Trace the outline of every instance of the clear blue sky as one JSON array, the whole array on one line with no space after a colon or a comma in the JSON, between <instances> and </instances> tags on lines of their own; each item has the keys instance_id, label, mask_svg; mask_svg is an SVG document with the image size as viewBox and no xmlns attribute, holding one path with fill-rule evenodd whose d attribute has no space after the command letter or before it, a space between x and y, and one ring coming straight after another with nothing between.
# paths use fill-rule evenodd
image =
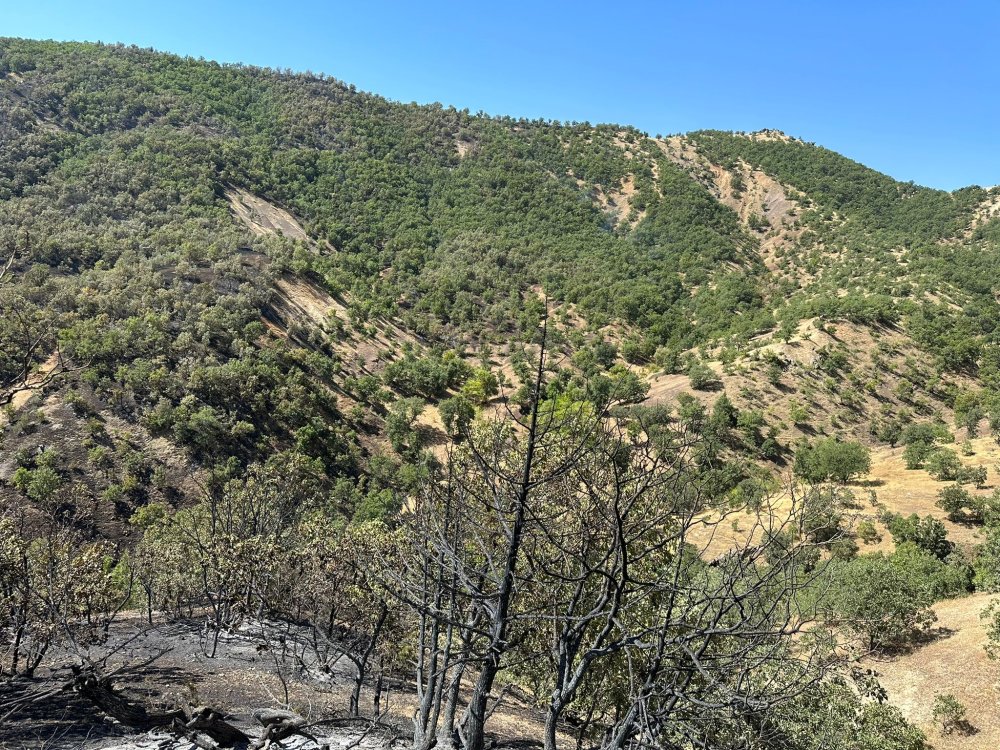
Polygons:
<instances>
[{"instance_id":1,"label":"clear blue sky","mask_svg":"<svg viewBox=\"0 0 1000 750\"><path fill-rule=\"evenodd\" d=\"M0 35L131 43L209 59L323 72L395 100L444 103L494 114L630 124L654 134L705 128L750 131L770 126L824 145L900 179L942 188L1000 184L1000 1L778 1L599 2L468 2L340 0L160 1L0 0Z\"/></svg>"}]
</instances>

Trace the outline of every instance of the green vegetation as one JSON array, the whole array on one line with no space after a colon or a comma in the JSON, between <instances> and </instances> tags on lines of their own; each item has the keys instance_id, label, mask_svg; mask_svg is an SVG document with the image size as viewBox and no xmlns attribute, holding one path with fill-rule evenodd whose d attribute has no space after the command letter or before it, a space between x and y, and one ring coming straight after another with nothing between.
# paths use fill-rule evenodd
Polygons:
<instances>
[{"instance_id":1,"label":"green vegetation","mask_svg":"<svg viewBox=\"0 0 1000 750\"><path fill-rule=\"evenodd\" d=\"M418 685L414 740L424 750L462 730L466 749L482 750L491 696L516 690L544 718L546 750L568 731L580 747L744 747L751 732L757 749L921 750L925 739L893 707L857 699L882 689L851 674L845 641L879 651L909 646L931 626L939 599L1000 589L1000 494L986 495L987 468L965 465L984 426L1000 435L1000 232L996 221L972 225L986 192L976 187L948 193L900 183L819 147L782 137L708 132L664 141L627 127L522 120L388 101L327 77L211 63L129 47L0 39L0 402L0 593L0 673L31 679L49 651L73 643L100 644L124 608L181 618L207 612L206 644L264 614L312 628L317 642L343 636L356 681L348 712L357 717L362 687L387 677ZM875 444L902 445L905 465L941 480L938 505L951 521L977 525L982 545L955 544L937 518L888 513L872 489L870 512L858 500ZM750 166L776 180L786 199L754 206ZM965 721L952 696L939 696L933 717L946 733ZM448 711L448 684L469 686L465 712ZM892 552L862 553L883 540L881 523L892 538ZM1000 616L991 612L987 630L1000 643ZM796 497L788 520L768 513ZM302 227L274 230L268 217Z\"/></svg>"},{"instance_id":2,"label":"green vegetation","mask_svg":"<svg viewBox=\"0 0 1000 750\"><path fill-rule=\"evenodd\" d=\"M950 734L965 723L966 707L951 694L937 694L933 706L933 719L943 734Z\"/></svg>"},{"instance_id":3,"label":"green vegetation","mask_svg":"<svg viewBox=\"0 0 1000 750\"><path fill-rule=\"evenodd\" d=\"M803 447L796 451L794 468L797 475L812 483L819 483L831 481L846 483L857 477L869 473L871 466L870 451L863 445L853 442L842 442L832 437Z\"/></svg>"}]
</instances>

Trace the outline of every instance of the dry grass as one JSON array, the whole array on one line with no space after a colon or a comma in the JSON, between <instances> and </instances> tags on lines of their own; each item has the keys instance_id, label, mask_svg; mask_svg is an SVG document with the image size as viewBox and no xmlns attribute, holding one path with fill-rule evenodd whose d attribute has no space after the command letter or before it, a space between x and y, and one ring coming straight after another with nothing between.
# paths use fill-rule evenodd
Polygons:
<instances>
[{"instance_id":1,"label":"dry grass","mask_svg":"<svg viewBox=\"0 0 1000 750\"><path fill-rule=\"evenodd\" d=\"M903 447L873 449L872 468L869 479L880 503L884 504L891 511L908 515L914 513L923 516L929 515L941 520L947 528L949 540L968 548L981 541L982 534L980 526L951 522L941 509L935 505L939 491L950 483L937 481L923 469L913 470L907 469L902 458ZM959 456L965 466L985 466L988 471L988 484L986 489L980 490L966 487L971 494L989 495L1000 482L996 468L1000 460L1000 447L994 439L989 437L980 437L970 441L975 452L973 456ZM879 548L891 549L887 531ZM862 552L872 551L872 547L862 546Z\"/></svg>"},{"instance_id":2,"label":"dry grass","mask_svg":"<svg viewBox=\"0 0 1000 750\"><path fill-rule=\"evenodd\" d=\"M970 237L977 228L1000 216L1000 187L995 187L990 190L988 197L974 211L971 223L964 234L966 238Z\"/></svg>"},{"instance_id":3,"label":"dry grass","mask_svg":"<svg viewBox=\"0 0 1000 750\"><path fill-rule=\"evenodd\" d=\"M976 594L966 597L942 602L933 607L938 619L933 640L909 653L886 660L871 660L865 665L875 670L892 703L900 708L907 718L926 732L930 742L936 750L985 750L1000 747L1000 713L998 709L998 680L1000 676L1000 664L989 659L983 648L986 636L979 614L991 599L989 594ZM972 728L969 733L956 732L946 735L933 725L932 708L935 695L951 693L968 708L967 719Z\"/></svg>"},{"instance_id":4,"label":"dry grass","mask_svg":"<svg viewBox=\"0 0 1000 750\"><path fill-rule=\"evenodd\" d=\"M50 357L33 372L27 379L25 388L14 393L8 405L11 413L15 413L25 406L32 397L41 389L49 375L59 366L59 356L54 352ZM0 410L0 428L6 424L7 418L4 410Z\"/></svg>"}]
</instances>

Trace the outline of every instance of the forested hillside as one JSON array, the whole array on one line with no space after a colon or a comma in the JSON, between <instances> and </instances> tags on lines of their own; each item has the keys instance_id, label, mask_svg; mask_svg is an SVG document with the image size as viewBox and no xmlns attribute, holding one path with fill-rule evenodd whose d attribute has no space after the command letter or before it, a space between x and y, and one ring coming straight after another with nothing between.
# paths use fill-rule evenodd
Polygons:
<instances>
[{"instance_id":1,"label":"forested hillside","mask_svg":"<svg viewBox=\"0 0 1000 750\"><path fill-rule=\"evenodd\" d=\"M931 691L934 715L896 708L865 660L901 653L935 637L933 607L959 596L984 597L1000 585L1000 494L994 491L1000 417L1000 188L970 187L950 193L899 182L828 150L774 131L653 136L626 126L523 120L385 100L329 77L207 62L132 47L0 39L0 677L0 732L27 746L63 732L79 738L124 704L144 713L130 727L170 726L188 738L204 728L183 701L236 713L264 699L319 722L341 679L346 724L404 727L415 748L530 739L555 747L917 750L1000 731L944 688ZM223 667L187 699L148 670L160 641L124 663L122 621L129 627L191 626L207 673L239 634L278 683L264 698L235 684ZM115 664L146 679L148 707L114 687ZM991 609L981 641L1000 650L1000 620ZM78 701L44 710L61 679ZM210 741L228 747L219 713Z\"/></svg>"}]
</instances>

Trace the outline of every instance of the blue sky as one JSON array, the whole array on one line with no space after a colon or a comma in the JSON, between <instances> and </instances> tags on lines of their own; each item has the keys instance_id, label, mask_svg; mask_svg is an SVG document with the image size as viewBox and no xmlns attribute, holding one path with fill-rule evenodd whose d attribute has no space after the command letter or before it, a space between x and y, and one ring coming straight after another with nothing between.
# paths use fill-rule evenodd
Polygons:
<instances>
[{"instance_id":1,"label":"blue sky","mask_svg":"<svg viewBox=\"0 0 1000 750\"><path fill-rule=\"evenodd\" d=\"M421 0L406 2L307 0L224 2L213 0L122 1L0 0L0 35L129 43L212 59L322 72L397 100L442 103L495 114L631 124L656 135L705 128L751 131L769 126L829 147L900 179L945 189L1000 184L1000 2L833 1L677 2L441 2Z\"/></svg>"}]
</instances>

